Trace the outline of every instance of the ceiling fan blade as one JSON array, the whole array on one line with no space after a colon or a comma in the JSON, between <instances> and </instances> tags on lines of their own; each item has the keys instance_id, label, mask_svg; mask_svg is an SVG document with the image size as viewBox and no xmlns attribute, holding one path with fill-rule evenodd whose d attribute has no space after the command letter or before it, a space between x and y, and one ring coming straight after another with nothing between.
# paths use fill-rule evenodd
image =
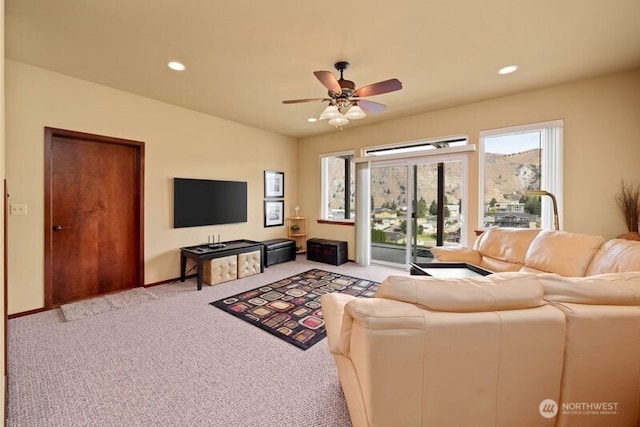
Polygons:
<instances>
[{"instance_id":1,"label":"ceiling fan blade","mask_svg":"<svg viewBox=\"0 0 640 427\"><path fill-rule=\"evenodd\" d=\"M327 71L315 71L314 74L318 79L329 91L339 95L342 93L342 89L340 85L335 77L331 72Z\"/></svg>"},{"instance_id":2,"label":"ceiling fan blade","mask_svg":"<svg viewBox=\"0 0 640 427\"><path fill-rule=\"evenodd\" d=\"M285 104L290 104L301 103L319 101L330 101L330 99L328 98L311 98L307 99L303 99L287 100L282 101L284 105Z\"/></svg>"},{"instance_id":3,"label":"ceiling fan blade","mask_svg":"<svg viewBox=\"0 0 640 427\"><path fill-rule=\"evenodd\" d=\"M371 101L365 100L357 100L356 103L363 110L368 113L379 113L385 110L386 109L386 105Z\"/></svg>"},{"instance_id":4,"label":"ceiling fan blade","mask_svg":"<svg viewBox=\"0 0 640 427\"><path fill-rule=\"evenodd\" d=\"M399 80L394 78L369 85L358 89L353 93L352 97L364 97L377 95L399 90L402 89L402 84Z\"/></svg>"}]
</instances>

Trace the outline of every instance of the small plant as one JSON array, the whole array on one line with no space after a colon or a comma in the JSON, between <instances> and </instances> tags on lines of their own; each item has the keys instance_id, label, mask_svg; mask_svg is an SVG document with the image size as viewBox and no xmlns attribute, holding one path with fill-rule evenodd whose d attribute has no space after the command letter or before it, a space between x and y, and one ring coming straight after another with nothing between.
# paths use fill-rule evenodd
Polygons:
<instances>
[{"instance_id":1,"label":"small plant","mask_svg":"<svg viewBox=\"0 0 640 427\"><path fill-rule=\"evenodd\" d=\"M622 180L619 191L615 199L620 213L624 220L629 232L633 232L637 233L639 229L640 211L640 184L628 183Z\"/></svg>"},{"instance_id":2,"label":"small plant","mask_svg":"<svg viewBox=\"0 0 640 427\"><path fill-rule=\"evenodd\" d=\"M296 224L292 224L290 228L292 234L295 234L299 232L300 230L300 226Z\"/></svg>"}]
</instances>

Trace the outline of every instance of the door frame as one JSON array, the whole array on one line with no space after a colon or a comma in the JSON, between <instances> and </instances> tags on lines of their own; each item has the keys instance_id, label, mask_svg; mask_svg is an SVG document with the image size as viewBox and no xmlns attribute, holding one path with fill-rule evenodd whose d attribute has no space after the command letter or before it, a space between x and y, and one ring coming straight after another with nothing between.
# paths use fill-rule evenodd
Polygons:
<instances>
[{"instance_id":1,"label":"door frame","mask_svg":"<svg viewBox=\"0 0 640 427\"><path fill-rule=\"evenodd\" d=\"M144 286L144 181L144 142L123 139L74 131L49 127L45 127L44 168L44 206L44 275L45 293L44 310L53 309L53 245L52 190L53 181L52 176L52 145L54 137L61 137L82 140L88 143L103 143L123 145L132 147L137 151L136 177L138 184L133 190L136 198L139 212L139 234L137 238L139 257L137 261L139 282L136 286Z\"/></svg>"},{"instance_id":2,"label":"door frame","mask_svg":"<svg viewBox=\"0 0 640 427\"><path fill-rule=\"evenodd\" d=\"M414 156L387 160L371 161L369 167L372 169L378 167L407 167L407 193L410 197L407 204L407 219L413 215L413 211L415 188L415 172L413 166L427 164L434 164L460 161L462 165L462 174L461 178L464 185L461 192L462 203L464 207L462 221L460 246L466 246L468 238L466 228L469 206L469 160L466 153L447 153L425 156ZM413 247L413 221L407 220L405 255L405 266L411 261L411 255ZM378 265L385 265L395 267L399 266L397 264L380 260L375 260L371 258L371 262ZM371 195L371 190L369 185L369 193L365 196L370 199ZM371 218L369 214L369 224L366 225L369 230ZM373 243L369 240L370 247ZM445 208L442 205L441 210Z\"/></svg>"}]
</instances>

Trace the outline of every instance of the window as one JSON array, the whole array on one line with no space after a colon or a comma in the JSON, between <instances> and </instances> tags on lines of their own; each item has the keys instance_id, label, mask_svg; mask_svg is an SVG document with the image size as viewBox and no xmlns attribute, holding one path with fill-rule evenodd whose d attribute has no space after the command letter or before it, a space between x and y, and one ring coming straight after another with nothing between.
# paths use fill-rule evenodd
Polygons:
<instances>
[{"instance_id":1,"label":"window","mask_svg":"<svg viewBox=\"0 0 640 427\"><path fill-rule=\"evenodd\" d=\"M322 181L321 202L321 219L328 221L348 221L353 222L355 215L355 173L354 152L343 152L324 155L321 158Z\"/></svg>"},{"instance_id":2,"label":"window","mask_svg":"<svg viewBox=\"0 0 640 427\"><path fill-rule=\"evenodd\" d=\"M545 191L554 195L560 213L562 204L562 120L480 132L480 223L483 228L492 226L530 228L554 228L555 220L553 212L553 197L528 193Z\"/></svg>"},{"instance_id":3,"label":"window","mask_svg":"<svg viewBox=\"0 0 640 427\"><path fill-rule=\"evenodd\" d=\"M392 145L390 146L378 148L370 148L365 150L365 156L385 156L403 154L409 157L424 154L435 154L430 150L452 151L450 150L443 150L455 147L467 147L467 139L465 135L464 137L453 137L445 139L437 139Z\"/></svg>"}]
</instances>

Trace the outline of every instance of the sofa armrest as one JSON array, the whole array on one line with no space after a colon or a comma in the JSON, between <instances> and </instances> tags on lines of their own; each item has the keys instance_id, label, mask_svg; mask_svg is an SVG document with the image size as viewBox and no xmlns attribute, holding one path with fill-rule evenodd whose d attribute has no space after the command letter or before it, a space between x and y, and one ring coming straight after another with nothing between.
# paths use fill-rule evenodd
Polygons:
<instances>
[{"instance_id":1,"label":"sofa armrest","mask_svg":"<svg viewBox=\"0 0 640 427\"><path fill-rule=\"evenodd\" d=\"M346 328L345 335L349 336L352 322L352 318L348 315L345 322L345 308L348 302L357 298L351 295L338 293L331 293L321 296L321 303L329 347L331 354L344 355L348 354L342 352L340 348L341 335L343 334L342 330ZM346 346L348 349L348 341Z\"/></svg>"},{"instance_id":2,"label":"sofa armrest","mask_svg":"<svg viewBox=\"0 0 640 427\"><path fill-rule=\"evenodd\" d=\"M434 247L429 249L436 260L442 262L464 262L476 265L479 265L481 261L481 255L477 250L463 247Z\"/></svg>"},{"instance_id":3,"label":"sofa armrest","mask_svg":"<svg viewBox=\"0 0 640 427\"><path fill-rule=\"evenodd\" d=\"M425 310L414 304L390 299L380 298L357 298L347 304L346 310L348 315L352 317L354 321L364 328L372 330L413 329L425 329Z\"/></svg>"},{"instance_id":4,"label":"sofa armrest","mask_svg":"<svg viewBox=\"0 0 640 427\"><path fill-rule=\"evenodd\" d=\"M339 293L333 293L322 295L321 300L330 353L337 355L342 355L348 357L350 352L351 334L354 322L369 330L416 329L424 329L424 310L413 304L380 298L357 298L353 296Z\"/></svg>"}]
</instances>

